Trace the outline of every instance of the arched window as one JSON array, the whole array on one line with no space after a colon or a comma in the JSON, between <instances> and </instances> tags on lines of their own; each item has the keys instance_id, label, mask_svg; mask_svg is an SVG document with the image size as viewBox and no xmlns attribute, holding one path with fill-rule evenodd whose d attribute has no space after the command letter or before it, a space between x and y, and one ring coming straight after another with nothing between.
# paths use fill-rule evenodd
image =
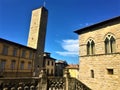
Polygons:
<instances>
[{"instance_id":1,"label":"arched window","mask_svg":"<svg viewBox=\"0 0 120 90\"><path fill-rule=\"evenodd\" d=\"M87 41L87 55L93 55L95 52L95 44L93 40L92 39L89 39L88 43Z\"/></svg>"},{"instance_id":2,"label":"arched window","mask_svg":"<svg viewBox=\"0 0 120 90\"><path fill-rule=\"evenodd\" d=\"M87 47L87 55L91 54L90 53L90 42L88 40Z\"/></svg>"},{"instance_id":3,"label":"arched window","mask_svg":"<svg viewBox=\"0 0 120 90\"><path fill-rule=\"evenodd\" d=\"M104 42L105 44L105 53L114 53L115 51L115 38L111 35L107 35Z\"/></svg>"}]
</instances>

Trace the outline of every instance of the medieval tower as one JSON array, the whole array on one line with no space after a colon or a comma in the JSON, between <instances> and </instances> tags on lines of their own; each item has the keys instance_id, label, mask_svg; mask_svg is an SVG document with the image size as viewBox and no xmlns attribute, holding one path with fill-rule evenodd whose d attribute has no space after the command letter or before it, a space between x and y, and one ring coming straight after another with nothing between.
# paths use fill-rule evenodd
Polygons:
<instances>
[{"instance_id":1,"label":"medieval tower","mask_svg":"<svg viewBox=\"0 0 120 90\"><path fill-rule=\"evenodd\" d=\"M40 69L43 65L43 57L45 42L46 33L47 23L48 13L47 9L46 9L43 7L36 9L32 11L32 14L31 21L29 34L27 46L32 48L36 49L35 59L34 62L34 66L35 68L40 67Z\"/></svg>"}]
</instances>

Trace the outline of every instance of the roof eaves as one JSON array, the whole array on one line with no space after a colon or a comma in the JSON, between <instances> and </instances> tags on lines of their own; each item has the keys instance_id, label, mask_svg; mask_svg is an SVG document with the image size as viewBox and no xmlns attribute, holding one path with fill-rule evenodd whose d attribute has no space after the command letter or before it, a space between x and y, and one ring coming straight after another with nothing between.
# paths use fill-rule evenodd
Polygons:
<instances>
[{"instance_id":1,"label":"roof eaves","mask_svg":"<svg viewBox=\"0 0 120 90\"><path fill-rule=\"evenodd\" d=\"M120 16L116 16L118 17L115 17L111 19L106 20L95 24L82 28L74 31L74 33L81 34L82 32L86 32L85 31L98 26L101 25L102 25L111 21L118 19L120 19Z\"/></svg>"}]
</instances>

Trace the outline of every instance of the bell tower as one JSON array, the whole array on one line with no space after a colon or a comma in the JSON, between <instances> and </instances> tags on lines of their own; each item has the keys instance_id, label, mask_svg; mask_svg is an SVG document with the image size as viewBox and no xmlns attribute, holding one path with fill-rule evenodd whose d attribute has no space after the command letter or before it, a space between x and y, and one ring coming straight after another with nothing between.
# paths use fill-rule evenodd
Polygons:
<instances>
[{"instance_id":1,"label":"bell tower","mask_svg":"<svg viewBox=\"0 0 120 90\"><path fill-rule=\"evenodd\" d=\"M32 48L36 49L36 51L34 63L35 68L40 67L44 66L43 65L43 57L45 42L46 33L47 25L48 11L45 7L41 7L41 8L36 9L32 11L31 23L30 24L30 29L29 33L27 46Z\"/></svg>"}]
</instances>

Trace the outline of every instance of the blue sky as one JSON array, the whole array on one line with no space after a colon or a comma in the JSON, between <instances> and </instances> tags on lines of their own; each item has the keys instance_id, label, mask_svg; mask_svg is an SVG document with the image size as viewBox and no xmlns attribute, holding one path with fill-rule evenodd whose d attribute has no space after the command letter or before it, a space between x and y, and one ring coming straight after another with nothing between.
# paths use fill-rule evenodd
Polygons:
<instances>
[{"instance_id":1,"label":"blue sky","mask_svg":"<svg viewBox=\"0 0 120 90\"><path fill-rule=\"evenodd\" d=\"M31 15L31 11L42 6L44 2L45 1L46 3L45 5L49 12L46 39L45 52L50 52L52 57L57 59L60 60L65 60L69 63L71 64L75 64L79 62L78 57L78 35L73 32L74 31L87 26L106 20L120 15L120 0L4 0L0 0L0 37L11 41L19 43L25 45L27 44L27 41L30 23Z\"/></svg>"}]
</instances>

